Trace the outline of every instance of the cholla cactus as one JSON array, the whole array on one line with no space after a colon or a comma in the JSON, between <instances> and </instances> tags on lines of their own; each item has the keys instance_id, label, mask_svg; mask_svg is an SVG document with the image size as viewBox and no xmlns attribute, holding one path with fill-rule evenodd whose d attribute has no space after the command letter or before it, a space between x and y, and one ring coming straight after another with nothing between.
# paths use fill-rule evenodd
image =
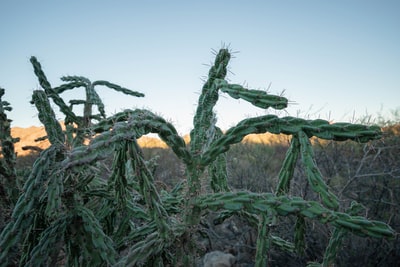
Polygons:
<instances>
[{"instance_id":1,"label":"cholla cactus","mask_svg":"<svg viewBox=\"0 0 400 267\"><path fill-rule=\"evenodd\" d=\"M64 90L78 86L83 84L67 84L53 89L47 79L38 61L33 56L31 60L35 73L45 91L37 90L33 92L32 100L39 112L39 118L45 127L51 146L42 152L35 163L12 213L11 220L2 231L0 245L0 265L6 266L14 261L14 252L16 244L23 242L19 258L19 265L55 265L60 261L61 253L67 253L61 261L65 261L70 265L90 265L97 266L103 263L112 264L116 263L116 253L113 241L105 234L99 221L95 216L93 210L83 205L89 198L106 191L105 184L93 170L93 166L77 173L73 170L66 172L60 165L69 153L72 147L81 148L83 139L87 137L88 127L81 118L91 118L91 114L81 117L77 116L58 94ZM49 99L53 100L59 107L66 117L65 121L67 128L64 132L51 107ZM136 92L105 82L98 82L98 84L107 84L114 88L121 89L125 93L136 95ZM102 102L96 98L96 102L99 106ZM94 101L92 96L87 102ZM137 92L137 96L143 95Z\"/></svg>"},{"instance_id":2,"label":"cholla cactus","mask_svg":"<svg viewBox=\"0 0 400 267\"><path fill-rule=\"evenodd\" d=\"M306 120L298 118L268 115L245 119L223 133L216 125L216 117L213 109L221 92L235 98L240 98L260 108L284 109L288 103L287 98L229 83L225 80L230 53L225 47L219 51L201 93L191 132L191 144L187 146L172 124L148 110L126 110L101 120L89 128L95 135L88 145L69 147L61 144L66 142L46 97L52 98L65 114L68 122L78 122L77 117L58 95L64 90L52 90L37 62L33 62L38 76L45 91L34 92L33 100L39 111L39 117L46 127L52 146L43 152L35 164L13 213L13 218L0 235L0 261L6 265L11 258L9 253L15 245L22 243L21 264L36 265L55 265L60 256L70 265L165 266L193 266L199 251L193 237L202 217L210 211L220 212L221 216L228 217L238 213L258 228L256 266L266 266L268 262L267 253L272 245L283 249L300 251L305 248L304 240L306 220L315 220L335 227L322 264L326 266L334 261L342 237L347 233L380 238L394 236L394 231L383 222L369 220L357 215L357 203L347 212L339 211L339 201L323 179L314 159L310 138L315 137L336 141L351 140L362 142L380 138L380 127L346 123L331 124L324 120ZM292 141L279 175L279 181L275 193L256 193L245 191L230 191L227 181L225 154L233 144L239 143L248 134L265 132L292 135ZM149 133L156 133L174 152L186 167L187 179L179 183L170 191L157 192L152 174L137 143L138 138ZM311 188L320 196L321 202L306 200L300 197L287 195L298 157L304 165ZM279 217L297 216L294 243L286 241L271 231L271 225L279 223ZM110 174L104 173L102 160L112 157L113 161ZM87 80L72 78L73 82L86 82L87 88L93 88ZM27 238L22 239L22 233L27 234Z\"/></svg>"},{"instance_id":3,"label":"cholla cactus","mask_svg":"<svg viewBox=\"0 0 400 267\"><path fill-rule=\"evenodd\" d=\"M1 201L10 204L14 204L19 194L16 180L17 180L15 165L16 161L16 155L14 149L14 144L20 140L17 138L13 138L11 135L11 120L7 116L6 111L11 111L12 109L10 105L7 101L1 100L5 93L4 89L0 87L0 136L1 154L2 156L0 160L0 187Z\"/></svg>"},{"instance_id":4,"label":"cholla cactus","mask_svg":"<svg viewBox=\"0 0 400 267\"><path fill-rule=\"evenodd\" d=\"M67 144L74 146L82 145L84 138L91 137L91 133L88 130L92 122L92 119L99 121L106 116L103 102L95 90L95 86L104 86L125 94L137 97L143 97L144 94L131 90L109 82L100 80L93 82L86 78L81 76L66 76L61 78L61 81L68 82L58 87L52 88L43 71L40 64L35 57L31 57L31 62L34 68L34 71L47 96L53 100L55 104L59 106L60 110L65 116L65 121L67 136ZM86 99L84 100L76 99L70 100L70 105L69 107L59 95L67 90L71 90L82 86L85 90ZM83 104L83 115L81 116L76 115L73 111L73 106ZM97 105L99 114L93 114L93 105Z\"/></svg>"}]
</instances>

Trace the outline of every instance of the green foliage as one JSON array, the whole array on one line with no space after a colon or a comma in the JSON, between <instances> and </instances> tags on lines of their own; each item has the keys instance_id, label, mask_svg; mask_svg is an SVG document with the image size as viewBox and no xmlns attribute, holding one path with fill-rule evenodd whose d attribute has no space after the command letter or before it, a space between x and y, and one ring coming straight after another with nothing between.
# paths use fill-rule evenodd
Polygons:
<instances>
[{"instance_id":1,"label":"green foliage","mask_svg":"<svg viewBox=\"0 0 400 267\"><path fill-rule=\"evenodd\" d=\"M12 218L0 234L0 261L3 267L13 262L15 253L20 255L19 265L54 265L62 261L68 266L106 266L110 265L127 266L162 266L171 264L175 266L193 266L200 252L194 236L202 218L212 210L229 217L234 214L242 216L251 224L258 226L256 266L265 266L268 262L268 252L273 246L301 253L305 247L306 222L312 220L335 227L322 265L328 265L334 262L343 234L352 233L363 237L392 238L395 233L387 224L355 215L352 210L341 213L338 198L325 182L317 165L310 138L315 137L328 140L367 142L381 137L380 127L346 123L330 123L324 120L307 120L291 117L280 118L273 115L260 116L243 120L223 133L216 125L216 115L213 110L220 93L225 93L234 98L240 98L258 107L281 109L286 107L288 102L286 98L228 83L225 78L230 57L230 51L224 48L219 51L201 93L193 121L194 127L190 134L191 141L188 147L171 124L146 109L126 110L106 118L103 104L94 89L95 85L103 85L129 95L143 96L138 93L105 81L90 82L87 78L74 76L64 77L66 84L52 88L35 57L31 59L35 72L44 91L38 90L33 93L32 101L39 111L39 118L44 125L51 144L35 162L12 214ZM267 132L292 136L291 144L280 171L275 193L258 193L247 191L231 191L229 187L225 153L234 145L240 143L247 134ZM143 153L137 143L138 138L149 133L156 133L172 150L185 167L186 179L177 183L171 190L157 190L150 164L144 158ZM308 182L321 201L313 201L288 194L298 157L304 167ZM294 244L275 235L271 228L279 223L280 217L297 216ZM61 92L83 86L86 91L86 100L73 100L68 107L60 96ZM50 98L65 115L66 131L64 132L56 119L50 104ZM76 115L71 107L77 104L85 104L83 117ZM92 114L92 105L98 105L99 116ZM111 157L112 163L110 169L106 163Z\"/></svg>"}]
</instances>

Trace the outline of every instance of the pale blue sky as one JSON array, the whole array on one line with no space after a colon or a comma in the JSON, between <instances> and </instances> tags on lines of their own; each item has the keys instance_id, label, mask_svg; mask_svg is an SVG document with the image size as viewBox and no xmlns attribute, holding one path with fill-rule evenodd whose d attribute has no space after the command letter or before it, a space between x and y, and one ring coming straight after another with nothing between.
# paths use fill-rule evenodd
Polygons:
<instances>
[{"instance_id":1,"label":"pale blue sky","mask_svg":"<svg viewBox=\"0 0 400 267\"><path fill-rule=\"evenodd\" d=\"M40 87L28 59L32 56L37 57L53 87L62 84L60 77L66 75L81 75L93 80L106 80L145 94L145 98L129 97L105 88L97 88L109 115L127 108L147 108L171 121L181 134L188 133L192 127L192 118L195 111L198 96L203 84L202 79L208 72L208 66L214 59L211 49L218 50L222 44L228 45L234 51L239 51L231 61L228 78L231 83L245 84L251 88L266 90L270 86L269 92L279 94L284 91L284 95L292 101L288 111L277 113L282 116L290 115L311 118L319 117L336 121L348 121L369 114L386 113L400 106L400 1L341 0L329 1L318 0L277 1L103 1L99 0L65 1L35 1L1 0L0 5L0 86L7 90L3 99L9 101L14 109L9 115L15 126L40 125L35 107L29 104L32 91ZM245 117L275 112L254 108L244 101L233 100L221 93L221 100L216 108L219 127L226 129ZM65 95L67 99L83 97L83 89L78 89Z\"/></svg>"}]
</instances>

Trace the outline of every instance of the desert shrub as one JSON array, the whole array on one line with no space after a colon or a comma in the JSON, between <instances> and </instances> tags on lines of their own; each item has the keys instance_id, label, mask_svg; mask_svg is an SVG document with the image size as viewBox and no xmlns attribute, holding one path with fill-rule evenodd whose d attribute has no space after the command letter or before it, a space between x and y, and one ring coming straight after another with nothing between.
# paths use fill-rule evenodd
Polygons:
<instances>
[{"instance_id":1,"label":"desert shrub","mask_svg":"<svg viewBox=\"0 0 400 267\"><path fill-rule=\"evenodd\" d=\"M228 179L229 183L233 188L242 189L246 189L255 192L270 192L277 186L278 176L288 145L278 144L273 144L269 145L246 142L232 146L232 147L227 154Z\"/></svg>"},{"instance_id":2,"label":"desert shrub","mask_svg":"<svg viewBox=\"0 0 400 267\"><path fill-rule=\"evenodd\" d=\"M178 182L182 181L185 177L185 169L184 165L181 161L171 149L165 148L147 148L142 148L144 157L148 162L151 162L151 166L152 172L154 176L154 180L160 182L164 183L168 188L173 188Z\"/></svg>"},{"instance_id":3,"label":"desert shrub","mask_svg":"<svg viewBox=\"0 0 400 267\"><path fill-rule=\"evenodd\" d=\"M365 216L372 219L388 222L398 233L400 229L400 165L400 136L396 131L400 125L393 125L384 129L382 139L373 141L366 144L348 143L333 144L329 143L324 146L320 146L315 150L318 157L318 163L322 171L334 186L343 203L356 201L365 207ZM341 249L338 258L338 264L342 265L353 261L354 266L388 266L395 265L400 254L400 242L398 238L393 242L387 242L382 240L370 239L361 239L354 236L345 239L343 245L345 249Z\"/></svg>"}]
</instances>

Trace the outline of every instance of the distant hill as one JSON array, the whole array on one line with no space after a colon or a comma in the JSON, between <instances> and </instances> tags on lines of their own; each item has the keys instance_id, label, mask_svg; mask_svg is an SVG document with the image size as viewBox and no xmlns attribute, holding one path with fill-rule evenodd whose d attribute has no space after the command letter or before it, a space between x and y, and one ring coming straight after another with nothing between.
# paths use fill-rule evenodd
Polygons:
<instances>
[{"instance_id":1,"label":"distant hill","mask_svg":"<svg viewBox=\"0 0 400 267\"><path fill-rule=\"evenodd\" d=\"M11 128L11 135L15 138L19 137L21 140L14 145L17 155L22 156L29 154L33 151L29 150L23 150L22 147L33 146L43 149L47 148L49 144L48 140L46 139L36 142L35 140L39 139L45 136L46 134L44 127L31 126L27 128L15 127ZM280 135L276 135L268 133L263 134L253 134L246 136L243 140L243 142L270 144L284 143L287 144L289 140L288 136ZM150 136L143 136L137 141L141 147L154 148L166 148L167 146L163 141L156 137ZM184 138L187 144L190 140L189 135L185 135Z\"/></svg>"},{"instance_id":2,"label":"distant hill","mask_svg":"<svg viewBox=\"0 0 400 267\"><path fill-rule=\"evenodd\" d=\"M14 144L15 150L18 154L16 155L22 156L31 153L31 150L24 150L21 148L28 146L33 146L41 148L39 149L44 149L48 147L50 142L46 139L36 142L34 141L45 136L46 134L44 127L31 126L27 128L15 127L11 128L11 135L15 138L19 137L20 141ZM279 135L268 133L262 134L251 134L245 137L242 142L247 143L251 143L272 145L281 144L285 145L289 144L290 137L286 135ZM144 136L139 139L138 142L141 147L154 148L167 148L167 145L161 140L157 137L152 135L150 136ZM382 129L387 134L395 135L400 137L400 124L396 124ZM190 138L188 134L183 137L186 143L190 143Z\"/></svg>"},{"instance_id":3,"label":"distant hill","mask_svg":"<svg viewBox=\"0 0 400 267\"><path fill-rule=\"evenodd\" d=\"M11 132L12 137L16 138L20 138L20 141L14 144L14 148L18 156L22 156L30 154L33 150L23 150L23 147L33 146L42 149L46 149L49 145L49 141L46 139L39 141L34 141L47 135L46 134L44 127L31 126L27 128L16 127L12 127ZM139 145L143 147L152 147L167 148L166 144L156 137L144 136L138 140Z\"/></svg>"},{"instance_id":4,"label":"distant hill","mask_svg":"<svg viewBox=\"0 0 400 267\"><path fill-rule=\"evenodd\" d=\"M12 137L16 138L20 138L20 141L14 144L14 148L17 153L18 156L21 156L29 154L32 151L28 150L24 151L21 147L30 146L36 146L42 149L44 149L48 147L49 146L49 142L47 140L43 140L38 142L35 142L35 140L42 137L46 135L44 127L37 127L33 126L31 127L26 128L16 127L12 127L11 132Z\"/></svg>"}]
</instances>

